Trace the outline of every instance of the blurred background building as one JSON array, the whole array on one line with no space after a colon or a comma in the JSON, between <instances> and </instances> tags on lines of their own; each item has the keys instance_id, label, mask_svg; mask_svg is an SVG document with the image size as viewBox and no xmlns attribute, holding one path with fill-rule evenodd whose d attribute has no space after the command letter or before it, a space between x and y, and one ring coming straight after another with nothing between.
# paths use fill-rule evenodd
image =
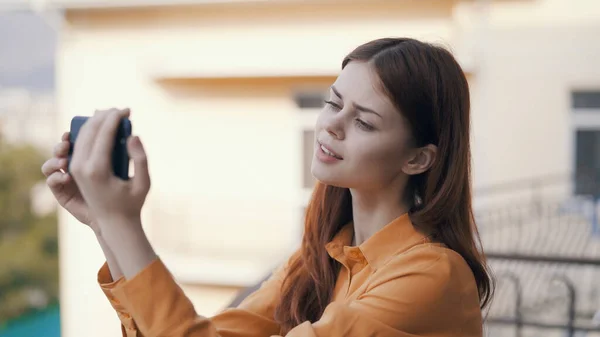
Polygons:
<instances>
[{"instance_id":1,"label":"blurred background building","mask_svg":"<svg viewBox=\"0 0 600 337\"><path fill-rule=\"evenodd\" d=\"M56 32L48 24L46 20L27 11L9 12L2 11L5 2L0 2L0 252L0 336L7 337L47 336L56 337L60 335L58 296L59 280L57 222L55 202L45 186L39 166L48 155L55 141L58 119L54 96L54 77L56 41Z\"/></svg>"},{"instance_id":2,"label":"blurred background building","mask_svg":"<svg viewBox=\"0 0 600 337\"><path fill-rule=\"evenodd\" d=\"M302 232L302 217L313 183L309 169L312 156L312 128L328 87L336 79L343 57L361 43L385 36L407 36L445 45L455 54L469 78L472 97L473 159L476 213L490 261L498 277L498 292L487 322L489 336L564 336L571 331L582 336L599 336L598 325L591 319L600 308L600 235L597 198L600 194L600 5L597 0L275 0L269 1L219 0L77 0L1 1L0 6L10 10L33 10L57 32L55 98L8 90L0 101L0 108L18 102L3 123L7 135L45 147L54 145L74 115L90 115L96 108L131 107L134 132L144 140L150 161L153 184L143 221L153 244L202 315L212 315L233 301L238 292L259 282L298 245ZM118 336L119 322L96 284L96 272L104 260L91 232L63 212L59 212L62 336ZM42 126L35 133L22 125Z\"/></svg>"}]
</instances>

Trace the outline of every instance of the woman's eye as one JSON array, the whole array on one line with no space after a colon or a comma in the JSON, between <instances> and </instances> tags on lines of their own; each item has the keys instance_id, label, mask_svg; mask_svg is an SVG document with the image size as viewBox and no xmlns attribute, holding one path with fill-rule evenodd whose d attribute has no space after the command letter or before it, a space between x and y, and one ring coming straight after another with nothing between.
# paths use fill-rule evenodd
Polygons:
<instances>
[{"instance_id":1,"label":"woman's eye","mask_svg":"<svg viewBox=\"0 0 600 337\"><path fill-rule=\"evenodd\" d=\"M374 130L374 127L359 119L356 119L355 121L358 127L366 131L370 131Z\"/></svg>"},{"instance_id":2,"label":"woman's eye","mask_svg":"<svg viewBox=\"0 0 600 337\"><path fill-rule=\"evenodd\" d=\"M324 103L335 109L340 110L342 109L341 106L340 106L336 103L332 101L326 100L325 99Z\"/></svg>"}]
</instances>

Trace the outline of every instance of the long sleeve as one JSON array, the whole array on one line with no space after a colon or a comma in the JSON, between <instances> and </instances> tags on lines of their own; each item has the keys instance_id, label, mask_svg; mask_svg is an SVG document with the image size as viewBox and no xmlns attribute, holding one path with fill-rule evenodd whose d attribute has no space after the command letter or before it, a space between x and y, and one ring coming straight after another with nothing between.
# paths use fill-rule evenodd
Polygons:
<instances>
[{"instance_id":1,"label":"long sleeve","mask_svg":"<svg viewBox=\"0 0 600 337\"><path fill-rule=\"evenodd\" d=\"M474 280L468 268L458 255L438 247L427 247L414 249L393 259L378 271L364 285L364 291L354 299L335 301L329 304L319 322L304 322L293 329L285 336L292 337L381 336L404 337L428 336L447 337L466 336L470 337L481 336L481 314L479 310L477 293L472 291ZM280 329L273 320L273 310L279 296L280 281L285 274L282 268L256 292L251 295L235 309L228 309L213 318L200 317L195 311L191 302L184 294L162 262L157 260L133 278L114 287L112 294L135 321L137 329L146 337L262 337L278 335Z\"/></svg>"},{"instance_id":2,"label":"long sleeve","mask_svg":"<svg viewBox=\"0 0 600 337\"><path fill-rule=\"evenodd\" d=\"M124 277L117 280L113 280L107 263L105 263L100 269L98 273L98 281L104 294L115 311L121 323L122 337L144 337L138 330L132 317L127 312L120 302L112 293L113 289L124 282Z\"/></svg>"},{"instance_id":3,"label":"long sleeve","mask_svg":"<svg viewBox=\"0 0 600 337\"><path fill-rule=\"evenodd\" d=\"M173 330L182 331L189 329L196 330L204 324L201 316L197 316L192 304L177 284L161 260L158 259L128 282L123 279L112 281L106 264L102 266L98 274L98 279L100 286L122 323L123 337L164 336L163 329L170 330L168 336L195 336L185 332L173 332ZM235 308L230 308L213 317L210 321L210 327L218 329L218 336L256 336L273 335L279 332L279 325L273 320L275 307L279 297L280 289L290 261L297 257L297 251L288 261L275 270L271 276L261 284L260 288L248 296ZM133 314L138 312L139 305L148 307L144 314ZM243 324L238 323L242 316Z\"/></svg>"}]
</instances>

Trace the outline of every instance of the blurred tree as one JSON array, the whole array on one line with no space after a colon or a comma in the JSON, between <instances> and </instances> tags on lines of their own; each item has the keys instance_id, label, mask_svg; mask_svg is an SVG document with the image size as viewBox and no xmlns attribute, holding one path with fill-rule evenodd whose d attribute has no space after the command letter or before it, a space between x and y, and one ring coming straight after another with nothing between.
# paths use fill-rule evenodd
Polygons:
<instances>
[{"instance_id":1,"label":"blurred tree","mask_svg":"<svg viewBox=\"0 0 600 337\"><path fill-rule=\"evenodd\" d=\"M37 215L32 208L32 188L45 179L40 169L45 157L41 151L29 145L16 145L7 143L0 135L0 326L7 321L32 311L39 310L58 303L58 240L56 211L46 215Z\"/></svg>"}]
</instances>

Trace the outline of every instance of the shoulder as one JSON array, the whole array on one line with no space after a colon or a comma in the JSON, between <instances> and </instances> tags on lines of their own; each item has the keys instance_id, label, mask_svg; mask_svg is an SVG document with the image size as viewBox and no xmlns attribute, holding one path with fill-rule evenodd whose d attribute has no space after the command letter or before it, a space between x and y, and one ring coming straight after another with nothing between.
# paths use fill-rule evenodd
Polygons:
<instances>
[{"instance_id":1,"label":"shoulder","mask_svg":"<svg viewBox=\"0 0 600 337\"><path fill-rule=\"evenodd\" d=\"M388 274L396 276L400 276L404 274L420 273L435 274L438 281L448 281L457 277L473 276L468 265L461 255L439 243L423 243L415 246L403 252L399 252L393 255L377 272L380 274Z\"/></svg>"},{"instance_id":2,"label":"shoulder","mask_svg":"<svg viewBox=\"0 0 600 337\"><path fill-rule=\"evenodd\" d=\"M455 305L479 306L478 291L474 276L468 265L461 255L441 244L433 243L424 243L415 246L406 251L395 254L385 264L375 271L369 288L374 289L378 287L388 288L391 293L400 294L404 297L409 296L415 296L415 303L419 303L426 307L431 304L435 304L438 308L442 302L449 302Z\"/></svg>"},{"instance_id":3,"label":"shoulder","mask_svg":"<svg viewBox=\"0 0 600 337\"><path fill-rule=\"evenodd\" d=\"M394 255L374 272L365 292L359 298L360 308L371 312L376 319L396 329L420 335L481 336L482 315L479 303L478 290L472 273L466 262L459 254L438 244L424 243L415 246L408 250Z\"/></svg>"},{"instance_id":4,"label":"shoulder","mask_svg":"<svg viewBox=\"0 0 600 337\"><path fill-rule=\"evenodd\" d=\"M456 273L470 273L470 269L468 265L461 255L440 243L424 243L416 245L405 251L395 253L388 259L386 263L379 268L377 272L390 272L392 271L400 273L419 272L433 271L441 277L451 278Z\"/></svg>"}]
</instances>

